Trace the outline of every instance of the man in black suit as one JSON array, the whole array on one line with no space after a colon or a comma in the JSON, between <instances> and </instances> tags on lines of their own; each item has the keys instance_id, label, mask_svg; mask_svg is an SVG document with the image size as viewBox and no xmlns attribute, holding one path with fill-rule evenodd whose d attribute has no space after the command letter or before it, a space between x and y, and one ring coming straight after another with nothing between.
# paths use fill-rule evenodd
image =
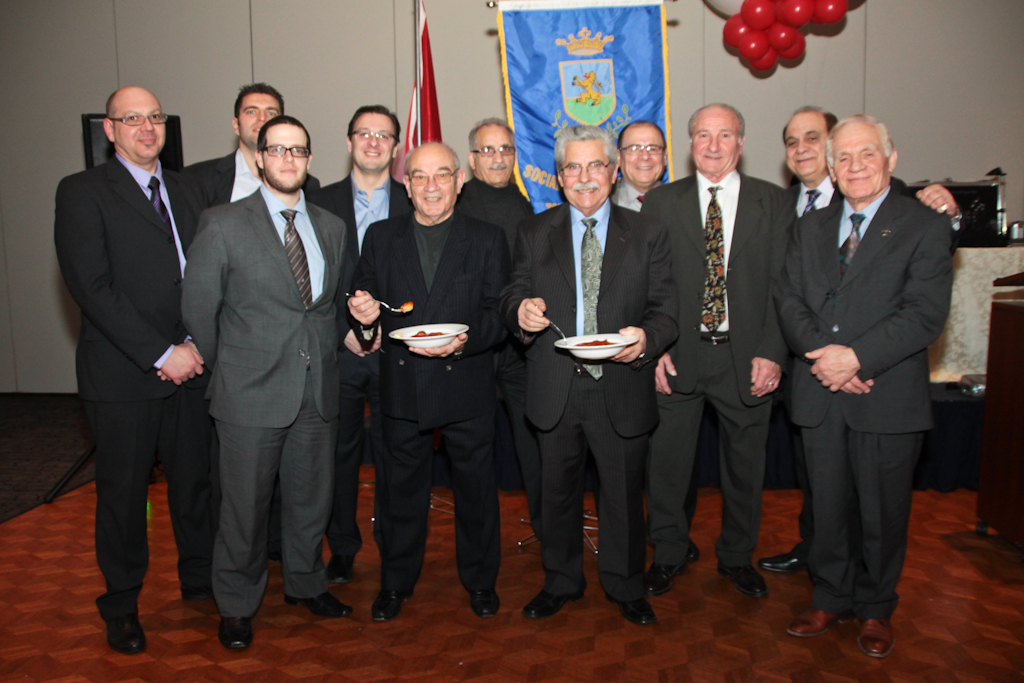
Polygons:
<instances>
[{"instance_id":1,"label":"man in black suit","mask_svg":"<svg viewBox=\"0 0 1024 683\"><path fill-rule=\"evenodd\" d=\"M511 177L517 161L513 133L503 119L489 118L476 123L470 132L468 161L475 177L466 182L456 205L465 215L499 225L505 231L510 253L513 249L519 223L534 215L533 207ZM497 361L495 378L509 416L518 461L528 504L529 518L536 539L541 539L541 467L539 447L535 430L525 417L527 372L523 345L513 338L507 338L496 350Z\"/></svg>"},{"instance_id":2,"label":"man in black suit","mask_svg":"<svg viewBox=\"0 0 1024 683\"><path fill-rule=\"evenodd\" d=\"M126 86L109 97L103 127L117 154L108 163L62 179L56 194L55 244L62 275L82 314L76 361L78 385L96 444L96 555L107 589L96 601L112 648L127 655L144 650L145 636L138 619L137 601L148 565L147 524L147 491L155 452L159 452L168 483L168 503L179 555L178 570L183 600L202 600L212 597L211 578L212 539L208 445L210 425L203 399L203 361L181 321L181 286L186 252L194 236L201 204L191 187L176 173L162 168L158 156L164 144L166 116L155 96L143 88Z\"/></svg>"},{"instance_id":3,"label":"man in black suit","mask_svg":"<svg viewBox=\"0 0 1024 683\"><path fill-rule=\"evenodd\" d=\"M826 144L829 133L837 122L837 116L818 107L805 106L795 112L783 130L783 139L786 152L787 166L794 175L794 183L789 189L796 199L796 212L798 217L843 201L842 193L837 191L829 174L826 158ZM791 431L796 479L805 497L798 520L801 541L788 552L758 560L758 565L767 570L786 573L798 572L807 568L807 560L814 533L813 508L800 429L793 424ZM954 250L959 228L960 211L950 192L941 184L934 184L917 192L916 196L928 207L949 215L954 236ZM792 354L787 361L782 390L788 414L793 414L790 403L794 361ZM897 178L891 178L891 184L899 194L908 194L907 186Z\"/></svg>"},{"instance_id":4,"label":"man in black suit","mask_svg":"<svg viewBox=\"0 0 1024 683\"><path fill-rule=\"evenodd\" d=\"M520 224L513 280L502 294L501 315L509 328L527 345L527 416L539 431L542 460L543 559L546 575L544 589L522 610L525 616L538 619L555 615L567 602L582 599L586 585L583 570L583 481L588 448L593 452L600 480L599 506L601 537L599 571L605 594L627 620L639 624L653 624L657 618L644 596L643 474L650 433L657 423L653 361L674 340L678 332L674 316L678 306L672 274L669 236L663 223L611 204L609 197L618 165L615 137L608 131L594 126L574 126L561 129L554 148L559 181L568 201ZM605 332L634 336L637 340L605 362L583 364L554 347L555 330L545 332L551 323L575 335Z\"/></svg>"},{"instance_id":5,"label":"man in black suit","mask_svg":"<svg viewBox=\"0 0 1024 683\"><path fill-rule=\"evenodd\" d=\"M343 343L339 350L340 404L339 427L335 458L335 477L332 515L326 534L331 554L327 569L331 583L347 583L353 578L353 560L363 544L356 517L359 486L359 469L363 459L366 403L370 404L371 432L371 451L375 465L384 451L379 392L379 359L380 337L364 343L351 329L346 313L348 295L367 229L372 223L409 213L412 209L405 187L390 177L391 164L397 152L400 130L398 118L384 105L367 105L356 110L348 124L347 143L353 166L348 177L310 194L309 201L341 218L347 226L345 260L338 296L338 334Z\"/></svg>"},{"instance_id":6,"label":"man in black suit","mask_svg":"<svg viewBox=\"0 0 1024 683\"><path fill-rule=\"evenodd\" d=\"M699 427L706 400L717 410L721 442L722 529L716 545L718 571L746 595L763 598L769 592L763 578L752 566L752 553L757 544L772 392L777 388L787 351L769 297L782 264L793 216L793 199L781 187L737 172L745 134L742 115L730 105L712 104L697 110L690 119L691 153L698 173L647 193L642 211L666 222L672 237L673 269L679 289L679 340L659 361L656 375L661 422L654 434L648 468L648 529L656 548L654 560L645 577L645 589L650 596L670 591L674 577L686 569L690 528L683 504L693 475Z\"/></svg>"},{"instance_id":7,"label":"man in black suit","mask_svg":"<svg viewBox=\"0 0 1024 683\"><path fill-rule=\"evenodd\" d=\"M953 280L948 219L893 191L889 180L898 158L887 129L874 118L860 115L841 120L829 135L827 159L846 201L809 214L798 221L774 295L780 323L789 346L801 361L793 371L792 418L802 429L814 511L815 533L808 564L815 586L813 604L790 624L788 632L801 638L822 634L836 621L854 613L862 622L858 644L868 656L886 657L894 643L890 619L899 599L895 591L905 555L913 475L925 431L932 427L927 346L940 335L948 314Z\"/></svg>"},{"instance_id":8,"label":"man in black suit","mask_svg":"<svg viewBox=\"0 0 1024 683\"><path fill-rule=\"evenodd\" d=\"M494 589L500 561L499 514L493 457L495 394L493 349L507 334L498 315L499 295L509 276L510 261L505 237L500 227L461 215L454 206L464 178L454 151L442 143L425 143L406 158L405 185L415 212L374 224L367 232L353 283L355 294L348 302L355 329L365 340L372 340L380 326L384 345L381 361L381 406L385 449L378 468L376 487L381 559L381 589L372 607L372 619L385 622L398 616L403 602L411 598L423 563L429 511L434 430L439 429L451 460L455 502L456 552L460 579L470 598L471 609L479 617L495 616L500 602ZM440 347L411 348L387 335L396 329L424 323L460 323L470 328ZM393 304L413 301L414 309L407 315L382 315L376 298Z\"/></svg>"},{"instance_id":9,"label":"man in black suit","mask_svg":"<svg viewBox=\"0 0 1024 683\"><path fill-rule=\"evenodd\" d=\"M266 121L285 112L283 97L275 88L265 83L260 82L243 86L235 100L232 127L238 139L237 149L226 156L192 164L185 168L184 172L194 177L201 186L203 209L236 201L252 194L262 185L261 173L256 164L257 138L260 130ZM308 175L303 189L307 194L319 189L320 183L313 175Z\"/></svg>"}]
</instances>

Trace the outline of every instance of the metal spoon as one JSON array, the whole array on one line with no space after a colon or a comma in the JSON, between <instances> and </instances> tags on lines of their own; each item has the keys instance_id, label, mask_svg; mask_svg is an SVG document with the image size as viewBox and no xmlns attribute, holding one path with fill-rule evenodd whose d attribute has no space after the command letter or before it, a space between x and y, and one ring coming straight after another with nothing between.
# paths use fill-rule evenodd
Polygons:
<instances>
[{"instance_id":1,"label":"metal spoon","mask_svg":"<svg viewBox=\"0 0 1024 683\"><path fill-rule=\"evenodd\" d=\"M380 300L372 299L388 310L394 313L404 314L409 312L413 309L412 302L408 302L401 307L394 307ZM351 298L353 295L347 292L346 292L345 296ZM406 311L402 309L407 306L409 307Z\"/></svg>"},{"instance_id":2,"label":"metal spoon","mask_svg":"<svg viewBox=\"0 0 1024 683\"><path fill-rule=\"evenodd\" d=\"M550 326L556 330L561 336L563 340L567 339L565 334L561 330L550 318L548 318Z\"/></svg>"}]
</instances>

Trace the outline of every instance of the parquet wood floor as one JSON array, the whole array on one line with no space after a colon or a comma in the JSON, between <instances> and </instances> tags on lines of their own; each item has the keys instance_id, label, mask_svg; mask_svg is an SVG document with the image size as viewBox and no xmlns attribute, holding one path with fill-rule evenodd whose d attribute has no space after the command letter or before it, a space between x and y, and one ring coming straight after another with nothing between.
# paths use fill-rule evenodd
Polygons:
<instances>
[{"instance_id":1,"label":"parquet wood floor","mask_svg":"<svg viewBox=\"0 0 1024 683\"><path fill-rule=\"evenodd\" d=\"M705 556L678 579L672 592L652 600L660 622L651 628L627 624L601 594L594 557L587 554L588 595L553 618L537 622L522 617L519 610L543 585L538 546L519 551L515 542L529 533L519 520L527 508L522 493L501 493L503 564L497 588L503 605L498 617L482 621L472 615L454 566L453 517L432 511L426 562L415 596L395 621L382 624L370 620L370 606L378 589L379 571L371 534L372 488L359 501L364 537L371 542L356 559L356 580L331 592L356 608L352 617L329 621L283 603L280 565L272 564L267 596L254 622L255 642L247 651L228 652L216 640L218 619L213 602L182 603L176 581L174 548L162 483L151 487L151 567L139 604L149 646L142 655L124 656L110 651L93 600L103 587L93 554L93 484L0 525L0 682L100 683L110 681L334 681L368 683L399 681L628 681L638 683L689 681L835 683L1024 681L1024 570L1019 553L999 538L974 535L975 493L915 492L908 557L900 587L902 601L893 620L897 643L889 659L873 661L857 649L857 622L837 626L824 636L801 640L785 634L787 623L809 603L812 588L806 575L766 575L772 595L760 600L743 596L716 573L712 546L720 520L720 496L714 491L701 491L695 536ZM787 550L795 541L799 491L766 491L759 557Z\"/></svg>"}]
</instances>

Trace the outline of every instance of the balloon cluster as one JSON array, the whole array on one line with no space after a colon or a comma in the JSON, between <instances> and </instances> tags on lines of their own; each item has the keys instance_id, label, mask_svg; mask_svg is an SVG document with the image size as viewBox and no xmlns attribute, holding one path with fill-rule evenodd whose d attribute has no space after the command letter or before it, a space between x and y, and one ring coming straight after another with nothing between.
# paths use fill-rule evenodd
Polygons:
<instances>
[{"instance_id":1,"label":"balloon cluster","mask_svg":"<svg viewBox=\"0 0 1024 683\"><path fill-rule=\"evenodd\" d=\"M752 68L759 71L769 71L781 59L793 60L801 56L806 48L805 38L799 29L809 22L828 25L842 20L848 9L848 0L708 0L709 4L721 11L731 14L725 25L723 33L725 43L737 50L748 60ZM738 2L740 11L735 11Z\"/></svg>"}]
</instances>

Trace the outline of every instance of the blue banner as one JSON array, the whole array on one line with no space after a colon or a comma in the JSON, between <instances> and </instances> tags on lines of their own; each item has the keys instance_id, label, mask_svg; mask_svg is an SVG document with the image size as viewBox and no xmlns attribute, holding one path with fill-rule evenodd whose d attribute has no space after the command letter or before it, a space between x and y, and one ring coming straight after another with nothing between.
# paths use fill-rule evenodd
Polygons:
<instances>
[{"instance_id":1,"label":"blue banner","mask_svg":"<svg viewBox=\"0 0 1024 683\"><path fill-rule=\"evenodd\" d=\"M662 0L533 0L526 2L500 1L498 21L502 53L502 63L509 123L513 130L518 154L515 174L517 182L538 212L562 202L554 159L554 144L559 131L566 126L584 124L602 126L616 135L631 121L648 120L657 123L666 133L668 152L667 180L671 179L672 170L665 22Z\"/></svg>"}]
</instances>

